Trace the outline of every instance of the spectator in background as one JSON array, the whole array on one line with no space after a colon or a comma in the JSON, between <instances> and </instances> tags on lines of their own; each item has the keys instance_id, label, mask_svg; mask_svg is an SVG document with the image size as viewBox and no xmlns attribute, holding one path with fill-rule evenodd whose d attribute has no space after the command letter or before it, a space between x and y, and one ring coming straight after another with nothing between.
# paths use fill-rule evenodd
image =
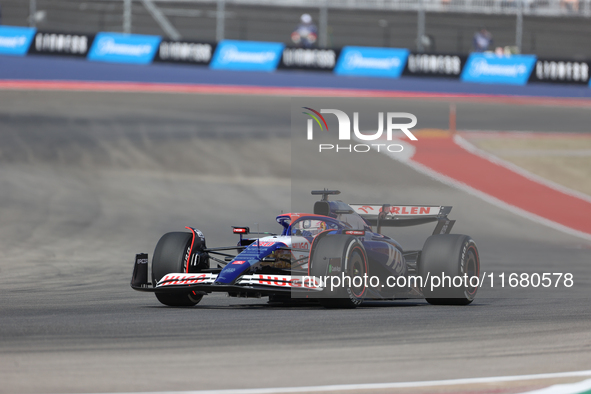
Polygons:
<instances>
[{"instance_id":1,"label":"spectator in background","mask_svg":"<svg viewBox=\"0 0 591 394\"><path fill-rule=\"evenodd\" d=\"M493 45L493 41L492 34L487 31L485 27L482 27L479 31L474 34L473 41L474 52L484 52L488 50Z\"/></svg>"},{"instance_id":2,"label":"spectator in background","mask_svg":"<svg viewBox=\"0 0 591 394\"><path fill-rule=\"evenodd\" d=\"M301 17L301 22L293 32L292 31L291 37L292 41L299 47L310 48L314 46L317 40L318 33L317 28L312 22L312 17L308 14L303 14Z\"/></svg>"},{"instance_id":3,"label":"spectator in background","mask_svg":"<svg viewBox=\"0 0 591 394\"><path fill-rule=\"evenodd\" d=\"M566 10L570 12L578 12L579 8L579 1L577 0L561 0L560 3L561 8Z\"/></svg>"}]
</instances>

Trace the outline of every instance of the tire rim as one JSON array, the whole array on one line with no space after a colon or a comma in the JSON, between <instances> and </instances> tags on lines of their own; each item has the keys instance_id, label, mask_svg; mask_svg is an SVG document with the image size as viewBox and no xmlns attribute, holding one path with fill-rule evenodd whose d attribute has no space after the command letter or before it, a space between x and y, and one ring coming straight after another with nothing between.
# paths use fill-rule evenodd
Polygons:
<instances>
[{"instance_id":1,"label":"tire rim","mask_svg":"<svg viewBox=\"0 0 591 394\"><path fill-rule=\"evenodd\" d=\"M363 277L366 272L365 265L365 261L363 257L359 251L353 251L350 256L349 260L350 264L351 287L350 288L352 293L354 297L361 298L364 294L366 290L362 280L361 286L354 286L354 277L361 277L363 280Z\"/></svg>"},{"instance_id":2,"label":"tire rim","mask_svg":"<svg viewBox=\"0 0 591 394\"><path fill-rule=\"evenodd\" d=\"M196 292L192 292L187 295L189 300L194 303L197 304L201 300L203 296L201 295L193 294Z\"/></svg>"},{"instance_id":3,"label":"tire rim","mask_svg":"<svg viewBox=\"0 0 591 394\"><path fill-rule=\"evenodd\" d=\"M470 279L474 276L479 276L479 266L477 256L474 247L470 247L467 254L466 263L465 268L466 266L465 274L467 275L468 279L467 293L472 296L475 295L478 288L477 286L473 286L470 284L471 280Z\"/></svg>"}]
</instances>

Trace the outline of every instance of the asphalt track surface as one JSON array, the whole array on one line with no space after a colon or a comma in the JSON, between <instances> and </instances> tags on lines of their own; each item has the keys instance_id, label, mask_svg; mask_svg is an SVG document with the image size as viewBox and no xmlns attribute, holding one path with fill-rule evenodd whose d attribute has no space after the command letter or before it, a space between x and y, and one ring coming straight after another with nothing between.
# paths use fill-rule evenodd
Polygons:
<instances>
[{"instance_id":1,"label":"asphalt track surface","mask_svg":"<svg viewBox=\"0 0 591 394\"><path fill-rule=\"evenodd\" d=\"M290 98L167 94L1 91L0 96L0 360L0 393L115 392L275 387L430 380L569 371L591 369L591 310L589 302L591 247L584 241L519 217L427 177L376 152L353 160L335 154L320 158L290 149ZM204 231L209 246L232 244L231 225L259 225L261 229L277 229L273 218L282 211L310 209L314 201L310 188L338 187L346 201L434 203L454 205L455 232L470 234L478 244L484 269L573 272L576 285L566 291L518 292L507 296L499 289L484 289L475 303L467 307L433 307L422 301L371 302L355 310L327 310L317 307L267 305L265 299L236 299L218 295L207 296L195 309L162 307L152 295L131 291L129 284L134 253L152 251L161 234L191 225ZM588 131L589 109L459 103L457 128L487 130ZM447 103L441 101L391 100L387 103L416 114L422 127L447 127ZM394 234L408 248L419 248L429 231L414 229Z\"/></svg>"}]
</instances>

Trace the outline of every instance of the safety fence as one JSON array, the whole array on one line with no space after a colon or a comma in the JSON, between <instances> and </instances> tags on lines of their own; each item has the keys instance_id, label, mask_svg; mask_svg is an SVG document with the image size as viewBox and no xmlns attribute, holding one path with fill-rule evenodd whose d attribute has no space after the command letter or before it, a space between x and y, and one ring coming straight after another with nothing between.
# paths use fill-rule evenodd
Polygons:
<instances>
[{"instance_id":1,"label":"safety fence","mask_svg":"<svg viewBox=\"0 0 591 394\"><path fill-rule=\"evenodd\" d=\"M430 54L414 52L404 48L385 48L354 46L345 46L341 48L303 48L289 47L282 43L251 41L223 40L218 43L208 42L173 40L153 35L133 35L117 33L101 32L95 35L37 31L36 28L0 26L0 55L24 56L31 54L70 56L85 58L89 61L140 64L144 65L156 62L191 64L212 69L269 72L279 70L306 70L331 73L344 76L398 78L406 76L454 78L466 82L523 85L529 82L579 84L589 85L589 72L590 62L564 59L546 59L531 55L509 55L490 53L473 53L469 55L447 54Z\"/></svg>"},{"instance_id":2,"label":"safety fence","mask_svg":"<svg viewBox=\"0 0 591 394\"><path fill-rule=\"evenodd\" d=\"M451 52L468 54L474 47L474 34L485 27L494 39L494 46L513 46L521 53L536 53L546 57L591 58L591 25L587 22L591 14L591 0L1 0L2 14L0 24L33 27L46 31L62 31L94 34L100 30L136 34L160 35L175 40L205 40L218 42L224 39L283 42L290 43L290 37L303 13L309 14L317 28L317 46L322 47L341 47L347 45L412 48L418 52Z\"/></svg>"}]
</instances>

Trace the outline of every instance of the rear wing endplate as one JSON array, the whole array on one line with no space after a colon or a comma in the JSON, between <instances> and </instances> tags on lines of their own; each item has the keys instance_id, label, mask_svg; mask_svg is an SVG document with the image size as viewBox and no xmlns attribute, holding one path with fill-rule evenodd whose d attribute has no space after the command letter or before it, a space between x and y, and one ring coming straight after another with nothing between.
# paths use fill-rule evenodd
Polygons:
<instances>
[{"instance_id":1,"label":"rear wing endplate","mask_svg":"<svg viewBox=\"0 0 591 394\"><path fill-rule=\"evenodd\" d=\"M371 225L377 227L377 232L381 233L381 227L401 227L412 226L434 222L438 222L433 234L448 234L451 230L456 220L449 220L447 216L450 212L453 206L435 206L425 205L419 206L415 205L363 204L349 204L351 208Z\"/></svg>"}]
</instances>

